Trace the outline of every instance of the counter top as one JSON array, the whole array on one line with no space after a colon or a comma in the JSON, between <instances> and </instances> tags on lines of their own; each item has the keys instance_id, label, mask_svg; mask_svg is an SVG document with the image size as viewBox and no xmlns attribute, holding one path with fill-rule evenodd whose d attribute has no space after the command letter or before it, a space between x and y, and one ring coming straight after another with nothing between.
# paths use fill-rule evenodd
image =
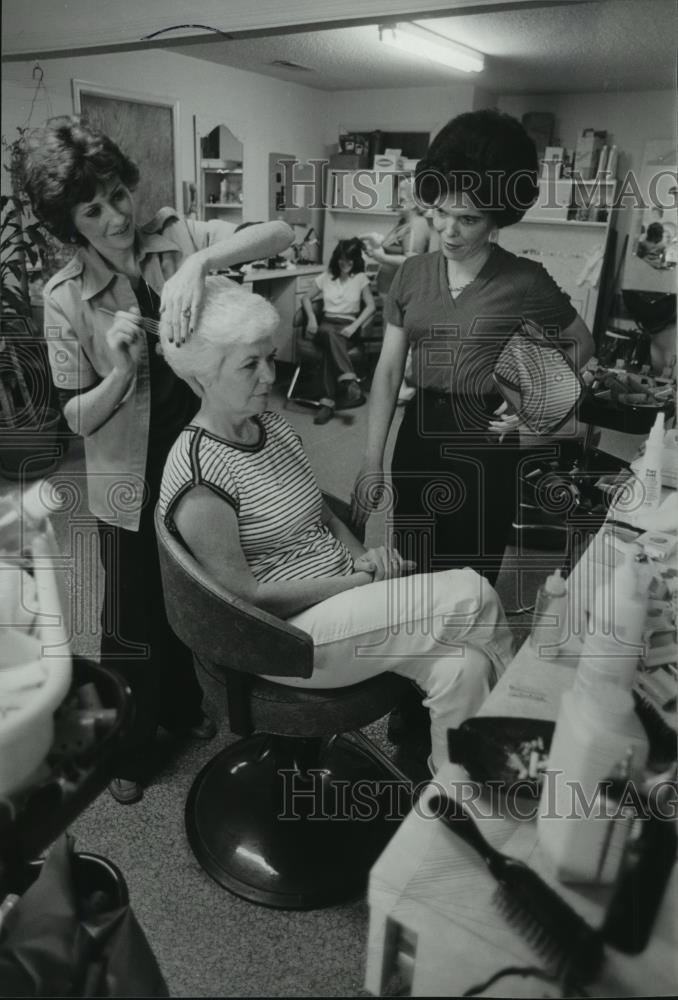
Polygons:
<instances>
[{"instance_id":1,"label":"counter top","mask_svg":"<svg viewBox=\"0 0 678 1000\"><path fill-rule=\"evenodd\" d=\"M496 882L482 859L465 841L432 817L428 803L441 787L453 795L459 791L475 804L474 814L484 835L497 848L527 864L593 927L602 926L612 890L596 886L565 885L557 881L540 848L530 802L521 819L517 809L498 808L498 799L473 781L460 765L447 762L429 784L372 869L369 886L370 924L365 988L374 995L392 995L393 980L407 979L408 992L394 995L429 996L463 996L501 970L543 966L543 957L497 906L494 899ZM641 954L626 954L606 944L605 963L594 981L586 984L589 996L674 996L678 973L677 931L678 863L673 869L648 945ZM577 628L553 660L542 659L526 640L477 715L555 721L561 697L573 684L582 639ZM570 576L584 594L590 579L612 573L623 539L617 538L614 527L608 523L593 538ZM501 977L493 987L482 990L482 996L561 997L560 983L515 974ZM577 613L576 602L570 606L576 620Z\"/></svg>"},{"instance_id":2,"label":"counter top","mask_svg":"<svg viewBox=\"0 0 678 1000\"><path fill-rule=\"evenodd\" d=\"M280 278L294 278L306 275L322 273L325 269L324 264L305 264L297 265L296 264L288 267L247 269L243 269L244 283L266 280L274 280Z\"/></svg>"}]
</instances>

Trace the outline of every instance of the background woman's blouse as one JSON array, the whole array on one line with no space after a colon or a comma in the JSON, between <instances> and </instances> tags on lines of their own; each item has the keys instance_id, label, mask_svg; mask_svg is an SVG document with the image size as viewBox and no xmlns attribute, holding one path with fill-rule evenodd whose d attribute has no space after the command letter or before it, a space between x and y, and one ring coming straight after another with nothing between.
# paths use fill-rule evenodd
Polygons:
<instances>
[{"instance_id":1,"label":"background woman's blouse","mask_svg":"<svg viewBox=\"0 0 678 1000\"><path fill-rule=\"evenodd\" d=\"M254 576L262 582L349 575L353 570L352 556L344 544L336 538L322 521L322 497L298 435L280 415L267 411L258 420L261 432L259 443L249 446L235 444L194 425L186 427L170 451L162 480L159 509L169 530L178 535L172 512L181 498L196 485L205 486L233 507L237 517L241 547Z\"/></svg>"},{"instance_id":2,"label":"background woman's blouse","mask_svg":"<svg viewBox=\"0 0 678 1000\"><path fill-rule=\"evenodd\" d=\"M362 291L369 285L369 279L364 272L349 275L345 280L338 278L334 280L329 272L325 272L316 277L315 282L317 286L323 293L323 308L325 313L329 315L344 315L355 316L359 314L361 310Z\"/></svg>"}]
</instances>

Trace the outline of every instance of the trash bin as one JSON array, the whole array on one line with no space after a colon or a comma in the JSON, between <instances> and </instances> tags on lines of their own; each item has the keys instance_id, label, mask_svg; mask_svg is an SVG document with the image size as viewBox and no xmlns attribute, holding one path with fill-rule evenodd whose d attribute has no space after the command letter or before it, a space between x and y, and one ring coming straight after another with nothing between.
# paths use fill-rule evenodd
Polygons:
<instances>
[{"instance_id":1,"label":"trash bin","mask_svg":"<svg viewBox=\"0 0 678 1000\"><path fill-rule=\"evenodd\" d=\"M10 893L1 904L5 914L0 930L0 997L168 997L169 992L152 950L132 910L124 877L113 863L98 855L74 852L72 839L64 834L55 842L45 860L29 862L11 874Z\"/></svg>"},{"instance_id":2,"label":"trash bin","mask_svg":"<svg viewBox=\"0 0 678 1000\"><path fill-rule=\"evenodd\" d=\"M111 861L99 855L85 852L79 852L72 855L72 875L79 916L100 909L114 909L129 905L129 895L126 883L120 869ZM27 863L20 871L15 872L10 880L10 893L21 898L37 880L44 866L44 858Z\"/></svg>"}]
</instances>

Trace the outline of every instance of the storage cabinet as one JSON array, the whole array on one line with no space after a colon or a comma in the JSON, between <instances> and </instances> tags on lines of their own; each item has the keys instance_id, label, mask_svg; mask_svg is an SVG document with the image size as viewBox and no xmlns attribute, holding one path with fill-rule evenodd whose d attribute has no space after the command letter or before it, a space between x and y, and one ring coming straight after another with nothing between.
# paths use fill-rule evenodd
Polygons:
<instances>
[{"instance_id":1,"label":"storage cabinet","mask_svg":"<svg viewBox=\"0 0 678 1000\"><path fill-rule=\"evenodd\" d=\"M200 210L201 217L206 220L218 218L237 224L243 221L242 212L243 186L243 171L242 166L230 170L222 167L204 166L205 161L202 161L201 172L200 197L201 201Z\"/></svg>"},{"instance_id":2,"label":"storage cabinet","mask_svg":"<svg viewBox=\"0 0 678 1000\"><path fill-rule=\"evenodd\" d=\"M199 139L200 158L197 171L199 184L198 201L200 218L207 220L218 218L237 225L243 221L242 205L243 201L243 145L225 125L220 124L215 126L205 135ZM200 123L196 120L194 126L197 136Z\"/></svg>"}]
</instances>

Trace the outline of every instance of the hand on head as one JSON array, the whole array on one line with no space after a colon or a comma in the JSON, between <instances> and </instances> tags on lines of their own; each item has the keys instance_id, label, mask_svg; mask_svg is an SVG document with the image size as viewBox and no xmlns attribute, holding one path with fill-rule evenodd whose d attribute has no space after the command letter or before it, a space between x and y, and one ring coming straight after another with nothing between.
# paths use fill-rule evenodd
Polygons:
<instances>
[{"instance_id":1,"label":"hand on head","mask_svg":"<svg viewBox=\"0 0 678 1000\"><path fill-rule=\"evenodd\" d=\"M161 322L168 327L168 339L179 346L186 341L193 332L197 323L204 296L206 268L200 253L196 253L186 259L174 275L168 279L163 288L160 308Z\"/></svg>"}]
</instances>

